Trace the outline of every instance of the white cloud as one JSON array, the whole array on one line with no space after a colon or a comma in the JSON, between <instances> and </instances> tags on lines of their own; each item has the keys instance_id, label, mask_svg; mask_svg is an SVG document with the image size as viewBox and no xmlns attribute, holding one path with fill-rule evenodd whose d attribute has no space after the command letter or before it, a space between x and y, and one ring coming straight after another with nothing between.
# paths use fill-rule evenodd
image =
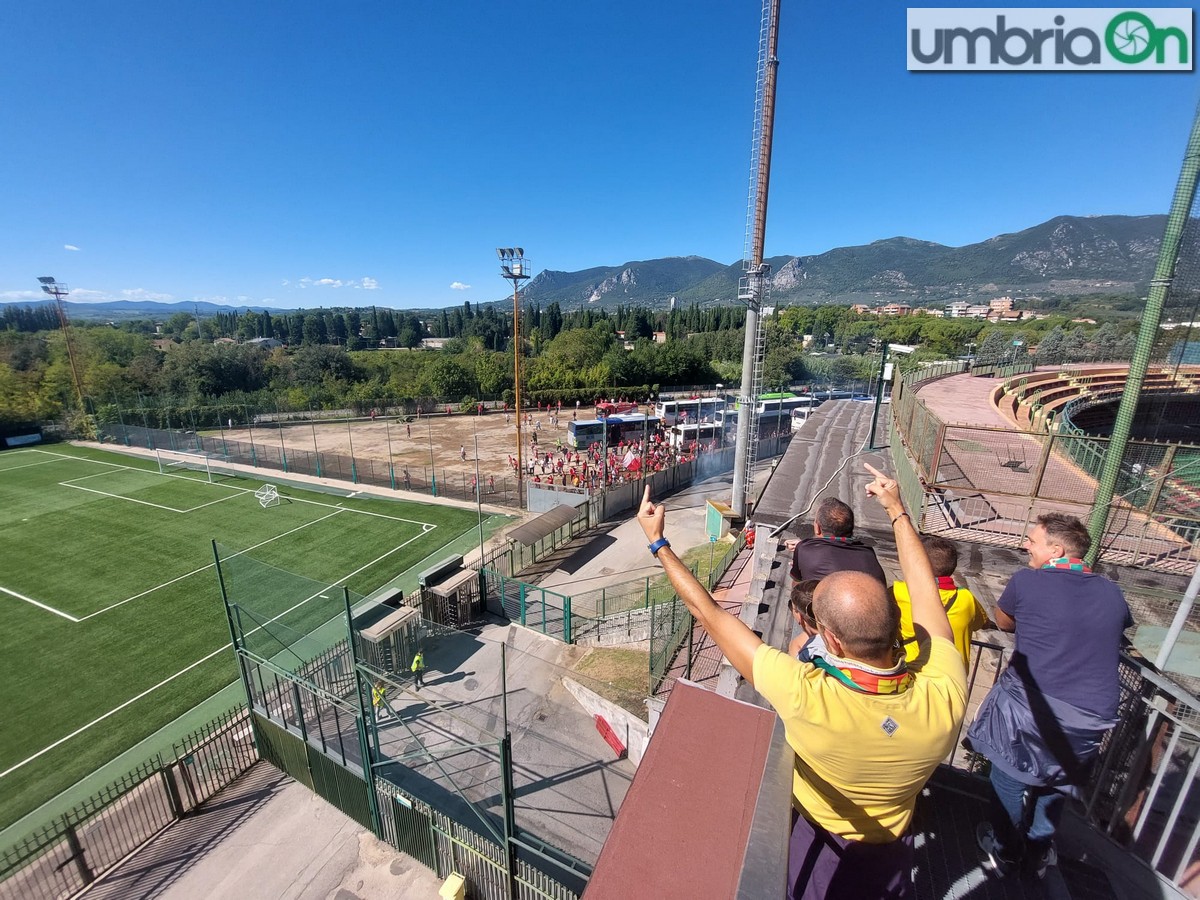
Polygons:
<instances>
[{"instance_id":1,"label":"white cloud","mask_svg":"<svg viewBox=\"0 0 1200 900\"><path fill-rule=\"evenodd\" d=\"M81 249L75 245L69 244L64 244L64 249L70 251L78 251Z\"/></svg>"},{"instance_id":2,"label":"white cloud","mask_svg":"<svg viewBox=\"0 0 1200 900\"><path fill-rule=\"evenodd\" d=\"M316 279L306 276L294 281L285 279L281 282L281 286L291 286L303 289L311 287L337 288L348 287L367 290L379 290L379 285L376 279L369 277L364 277L360 279L348 279L322 278Z\"/></svg>"},{"instance_id":3,"label":"white cloud","mask_svg":"<svg viewBox=\"0 0 1200 900\"><path fill-rule=\"evenodd\" d=\"M71 289L69 296L65 299L76 302L106 302L121 299L133 299L135 298L115 296L112 292L88 289L84 288Z\"/></svg>"},{"instance_id":4,"label":"white cloud","mask_svg":"<svg viewBox=\"0 0 1200 900\"><path fill-rule=\"evenodd\" d=\"M470 289L471 285L463 283L459 281L455 281L450 284L450 288L453 290L457 290L461 291Z\"/></svg>"},{"instance_id":5,"label":"white cloud","mask_svg":"<svg viewBox=\"0 0 1200 900\"><path fill-rule=\"evenodd\" d=\"M123 299L162 302L170 302L174 299L173 295L165 293L154 292L139 288L140 289L125 289L120 292Z\"/></svg>"},{"instance_id":6,"label":"white cloud","mask_svg":"<svg viewBox=\"0 0 1200 900\"><path fill-rule=\"evenodd\" d=\"M27 301L36 301L46 299L47 295L40 291L24 290L15 290L11 291L0 292L0 302Z\"/></svg>"}]
</instances>

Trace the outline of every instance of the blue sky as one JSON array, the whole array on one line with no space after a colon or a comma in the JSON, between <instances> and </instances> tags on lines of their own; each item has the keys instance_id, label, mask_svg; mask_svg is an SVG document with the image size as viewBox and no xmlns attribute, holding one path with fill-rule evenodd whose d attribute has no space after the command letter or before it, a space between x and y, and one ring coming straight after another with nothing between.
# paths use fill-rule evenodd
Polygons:
<instances>
[{"instance_id":1,"label":"blue sky","mask_svg":"<svg viewBox=\"0 0 1200 900\"><path fill-rule=\"evenodd\" d=\"M690 253L732 263L743 254L759 0L458 3L209 0L93 3L15 0L0 12L0 300L34 299L39 274L70 283L73 300L144 298L296 307L347 306L438 307L505 297L494 247L522 245L535 269L570 270ZM1060 214L1147 214L1167 211L1200 90L1196 74L909 74L905 62L905 6L889 2L804 4L783 0L775 141L766 254L806 254L901 235L958 246L1028 227Z\"/></svg>"}]
</instances>

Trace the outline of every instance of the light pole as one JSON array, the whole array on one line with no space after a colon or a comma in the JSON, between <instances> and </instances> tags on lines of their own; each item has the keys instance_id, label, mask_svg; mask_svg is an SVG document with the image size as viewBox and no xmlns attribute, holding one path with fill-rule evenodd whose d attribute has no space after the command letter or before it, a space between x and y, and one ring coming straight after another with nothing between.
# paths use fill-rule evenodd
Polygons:
<instances>
[{"instance_id":1,"label":"light pole","mask_svg":"<svg viewBox=\"0 0 1200 900\"><path fill-rule=\"evenodd\" d=\"M427 417L427 422L429 439L431 468L431 479L430 481L432 496L437 497L436 464L434 454L434 448L432 432L432 417Z\"/></svg>"},{"instance_id":2,"label":"light pole","mask_svg":"<svg viewBox=\"0 0 1200 900\"><path fill-rule=\"evenodd\" d=\"M56 281L53 277L44 276L38 278L42 291L55 298L56 311L63 335L81 413L86 413L82 383L71 337L69 330L68 320L62 298L70 293L67 285Z\"/></svg>"},{"instance_id":3,"label":"light pole","mask_svg":"<svg viewBox=\"0 0 1200 900\"><path fill-rule=\"evenodd\" d=\"M525 257L523 248L497 248L496 252L500 260L502 277L512 282L513 288L513 341L514 363L514 400L517 429L517 491L518 507L523 509L522 487L523 483L522 458L523 451L522 444L520 360L519 297L520 282L530 277L528 273L529 263Z\"/></svg>"},{"instance_id":4,"label":"light pole","mask_svg":"<svg viewBox=\"0 0 1200 900\"><path fill-rule=\"evenodd\" d=\"M477 433L473 433L473 438L475 454L475 492L477 504L477 509L479 536L480 564L481 571L484 563L484 535L481 498L482 488L480 477L479 460L478 437Z\"/></svg>"},{"instance_id":5,"label":"light pole","mask_svg":"<svg viewBox=\"0 0 1200 900\"><path fill-rule=\"evenodd\" d=\"M388 451L390 484L392 489L396 490L392 445L390 435L390 429L385 406L384 422Z\"/></svg>"}]
</instances>

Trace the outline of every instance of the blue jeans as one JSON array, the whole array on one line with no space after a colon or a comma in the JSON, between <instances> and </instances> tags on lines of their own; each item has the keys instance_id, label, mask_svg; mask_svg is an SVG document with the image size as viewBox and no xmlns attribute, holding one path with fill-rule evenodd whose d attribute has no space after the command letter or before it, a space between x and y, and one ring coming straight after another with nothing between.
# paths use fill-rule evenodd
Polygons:
<instances>
[{"instance_id":1,"label":"blue jeans","mask_svg":"<svg viewBox=\"0 0 1200 900\"><path fill-rule=\"evenodd\" d=\"M1058 825L1066 797L1054 788L1026 785L1009 776L993 764L991 769L990 782L992 788L990 818L994 833L997 853L1004 860L1015 863L1026 853L1036 860L1048 850Z\"/></svg>"}]
</instances>

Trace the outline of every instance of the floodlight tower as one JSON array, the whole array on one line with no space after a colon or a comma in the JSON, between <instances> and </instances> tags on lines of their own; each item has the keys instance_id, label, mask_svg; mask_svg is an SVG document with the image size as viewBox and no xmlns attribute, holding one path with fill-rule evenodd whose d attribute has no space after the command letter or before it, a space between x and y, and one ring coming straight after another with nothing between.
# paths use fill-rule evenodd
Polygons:
<instances>
[{"instance_id":1,"label":"floodlight tower","mask_svg":"<svg viewBox=\"0 0 1200 900\"><path fill-rule=\"evenodd\" d=\"M71 336L69 328L69 320L62 300L70 293L67 285L56 281L54 277L44 276L38 278L42 289L45 293L55 298L55 304L61 330L63 334L74 383L81 412L86 412L82 383Z\"/></svg>"},{"instance_id":2,"label":"floodlight tower","mask_svg":"<svg viewBox=\"0 0 1200 900\"><path fill-rule=\"evenodd\" d=\"M514 401L516 421L517 449L517 495L519 509L525 506L522 489L523 481L523 461L521 405L520 349L519 306L519 291L521 282L530 277L528 273L529 265L522 247L514 248L497 248L496 252L500 260L502 277L512 282L513 288L513 340L514 362Z\"/></svg>"}]
</instances>

